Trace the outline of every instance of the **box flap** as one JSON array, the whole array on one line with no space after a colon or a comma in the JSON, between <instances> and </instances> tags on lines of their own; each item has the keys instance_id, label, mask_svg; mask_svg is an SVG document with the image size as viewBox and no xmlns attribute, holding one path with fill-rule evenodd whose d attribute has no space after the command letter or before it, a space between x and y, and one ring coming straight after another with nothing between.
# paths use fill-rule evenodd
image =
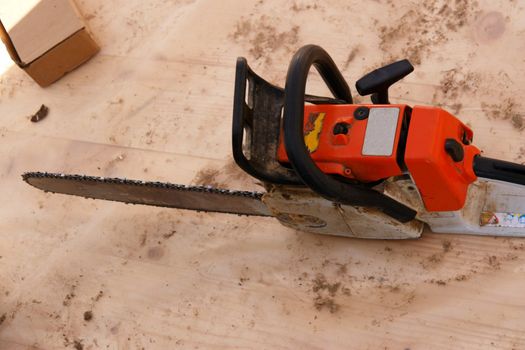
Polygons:
<instances>
[{"instance_id":1,"label":"box flap","mask_svg":"<svg viewBox=\"0 0 525 350\"><path fill-rule=\"evenodd\" d=\"M0 38L1 40L4 44L7 50L9 55L14 62L19 66L23 66L23 65L9 36L0 19Z\"/></svg>"},{"instance_id":2,"label":"box flap","mask_svg":"<svg viewBox=\"0 0 525 350\"><path fill-rule=\"evenodd\" d=\"M8 34L21 62L27 64L33 61L58 44L70 36L84 27L83 22L78 13L74 4L69 0L19 0L15 1L0 1L0 18Z\"/></svg>"}]
</instances>

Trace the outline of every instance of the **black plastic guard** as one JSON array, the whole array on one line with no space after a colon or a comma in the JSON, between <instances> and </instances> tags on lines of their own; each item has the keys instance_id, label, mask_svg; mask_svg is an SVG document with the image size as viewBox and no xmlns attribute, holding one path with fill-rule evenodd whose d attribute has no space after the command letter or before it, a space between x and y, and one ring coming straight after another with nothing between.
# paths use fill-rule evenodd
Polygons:
<instances>
[{"instance_id":1,"label":"black plastic guard","mask_svg":"<svg viewBox=\"0 0 525 350\"><path fill-rule=\"evenodd\" d=\"M232 138L233 157L240 168L252 176L266 183L286 185L304 185L293 169L282 166L277 159L277 152L281 129L282 111L284 103L284 90L267 82L252 71L244 57L237 58L233 113ZM306 95L304 101L316 104L336 104L345 102L337 99Z\"/></svg>"}]
</instances>

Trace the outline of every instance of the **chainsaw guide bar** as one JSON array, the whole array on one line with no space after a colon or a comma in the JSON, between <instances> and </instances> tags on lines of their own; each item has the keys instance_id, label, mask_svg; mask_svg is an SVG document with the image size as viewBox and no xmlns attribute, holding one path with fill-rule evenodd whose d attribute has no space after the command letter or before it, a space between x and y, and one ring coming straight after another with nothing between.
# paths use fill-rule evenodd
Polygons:
<instances>
[{"instance_id":1,"label":"chainsaw guide bar","mask_svg":"<svg viewBox=\"0 0 525 350\"><path fill-rule=\"evenodd\" d=\"M267 216L273 215L261 200L263 193L246 191L235 191L203 186L187 186L162 182L141 181L125 179L41 172L27 172L22 175L23 180L29 184L44 191L49 192L72 195L93 199L100 199L135 204L211 212L216 212L240 215Z\"/></svg>"}]
</instances>

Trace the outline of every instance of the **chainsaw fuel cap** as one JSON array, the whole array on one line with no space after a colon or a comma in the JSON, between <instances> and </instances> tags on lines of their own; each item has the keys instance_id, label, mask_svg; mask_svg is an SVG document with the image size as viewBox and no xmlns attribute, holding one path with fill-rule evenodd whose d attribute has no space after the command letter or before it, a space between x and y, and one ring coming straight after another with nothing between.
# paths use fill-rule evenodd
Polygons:
<instances>
[{"instance_id":1,"label":"chainsaw fuel cap","mask_svg":"<svg viewBox=\"0 0 525 350\"><path fill-rule=\"evenodd\" d=\"M364 120L368 118L369 114L369 108L367 107L362 106L357 108L356 108L353 115L356 120Z\"/></svg>"}]
</instances>

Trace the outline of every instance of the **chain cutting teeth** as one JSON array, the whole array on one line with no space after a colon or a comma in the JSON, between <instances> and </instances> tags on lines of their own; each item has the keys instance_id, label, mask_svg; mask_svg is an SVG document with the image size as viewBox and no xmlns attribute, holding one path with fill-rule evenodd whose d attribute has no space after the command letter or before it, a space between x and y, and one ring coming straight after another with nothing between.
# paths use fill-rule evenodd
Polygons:
<instances>
[{"instance_id":1,"label":"chain cutting teeth","mask_svg":"<svg viewBox=\"0 0 525 350\"><path fill-rule=\"evenodd\" d=\"M31 185L44 191L58 193L74 195L92 199L99 199L122 202L130 204L137 204L195 210L207 212L218 212L243 215L273 216L268 208L262 203L261 199L264 193L260 192L242 191L215 188L210 186L189 186L164 182L133 180L122 178L111 178L92 176L59 173L37 172L27 172L22 175L23 180Z\"/></svg>"}]
</instances>

